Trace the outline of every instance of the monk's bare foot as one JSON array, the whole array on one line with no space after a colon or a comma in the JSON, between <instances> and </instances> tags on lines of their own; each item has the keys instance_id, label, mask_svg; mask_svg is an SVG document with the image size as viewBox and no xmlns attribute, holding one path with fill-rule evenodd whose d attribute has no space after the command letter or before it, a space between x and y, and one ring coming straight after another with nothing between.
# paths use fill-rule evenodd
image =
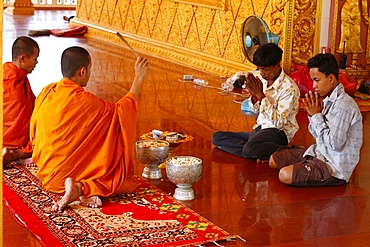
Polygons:
<instances>
[{"instance_id":1,"label":"monk's bare foot","mask_svg":"<svg viewBox=\"0 0 370 247\"><path fill-rule=\"evenodd\" d=\"M60 200L52 206L52 211L60 211L64 209L67 205L75 200L82 195L83 195L82 184L83 183L77 182L71 178L67 178L65 181L65 193L61 200Z\"/></svg>"},{"instance_id":2,"label":"monk's bare foot","mask_svg":"<svg viewBox=\"0 0 370 247\"><path fill-rule=\"evenodd\" d=\"M10 149L9 149L5 147L4 147L2 151L3 167L8 165L9 164L13 161L13 157L10 151Z\"/></svg>"},{"instance_id":3,"label":"monk's bare foot","mask_svg":"<svg viewBox=\"0 0 370 247\"><path fill-rule=\"evenodd\" d=\"M102 202L100 198L98 197L100 196L92 196L88 198L84 198L83 196L81 197L80 198L84 205L86 205L88 207L93 208L97 208L102 206Z\"/></svg>"},{"instance_id":4,"label":"monk's bare foot","mask_svg":"<svg viewBox=\"0 0 370 247\"><path fill-rule=\"evenodd\" d=\"M32 158L26 158L24 159L20 159L21 163L21 164L25 166L25 165L32 164L33 163Z\"/></svg>"},{"instance_id":5,"label":"monk's bare foot","mask_svg":"<svg viewBox=\"0 0 370 247\"><path fill-rule=\"evenodd\" d=\"M18 149L9 149L5 147L4 147L2 151L3 163L3 167L9 165L11 162L22 159L27 159L31 157L33 155L30 153L25 153L21 151Z\"/></svg>"},{"instance_id":6,"label":"monk's bare foot","mask_svg":"<svg viewBox=\"0 0 370 247\"><path fill-rule=\"evenodd\" d=\"M257 158L257 163L260 164L265 164L269 162L268 160L258 159Z\"/></svg>"}]
</instances>

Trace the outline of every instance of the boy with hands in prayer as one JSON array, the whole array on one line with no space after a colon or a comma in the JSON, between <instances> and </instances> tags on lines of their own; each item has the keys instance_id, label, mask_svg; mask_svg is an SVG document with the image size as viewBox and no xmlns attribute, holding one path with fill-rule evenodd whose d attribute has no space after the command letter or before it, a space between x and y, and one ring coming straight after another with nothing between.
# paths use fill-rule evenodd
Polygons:
<instances>
[{"instance_id":1,"label":"boy with hands in prayer","mask_svg":"<svg viewBox=\"0 0 370 247\"><path fill-rule=\"evenodd\" d=\"M363 135L362 116L356 102L344 90L343 85L338 82L339 72L338 64L334 56L333 54L318 54L308 61L309 72L312 79L315 92L307 92L304 103L308 113L309 123L309 131L317 142L306 149L302 148L286 149L279 150L270 157L269 166L279 170L279 180L283 183L294 186L329 186L346 184L359 161L361 148L363 140Z\"/></svg>"}]
</instances>

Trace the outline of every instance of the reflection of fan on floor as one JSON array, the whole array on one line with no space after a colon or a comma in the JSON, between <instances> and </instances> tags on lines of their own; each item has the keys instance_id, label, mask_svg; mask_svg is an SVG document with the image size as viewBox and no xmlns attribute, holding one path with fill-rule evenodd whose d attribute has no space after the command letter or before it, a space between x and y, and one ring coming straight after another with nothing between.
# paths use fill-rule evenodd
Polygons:
<instances>
[{"instance_id":1,"label":"reflection of fan on floor","mask_svg":"<svg viewBox=\"0 0 370 247\"><path fill-rule=\"evenodd\" d=\"M255 15L251 15L244 22L242 26L241 35L242 41L243 51L248 60L251 62L253 61L253 56L255 52L259 46L268 43L273 43L277 44L279 40L278 35L269 32L269 30L265 22L259 17Z\"/></svg>"}]
</instances>

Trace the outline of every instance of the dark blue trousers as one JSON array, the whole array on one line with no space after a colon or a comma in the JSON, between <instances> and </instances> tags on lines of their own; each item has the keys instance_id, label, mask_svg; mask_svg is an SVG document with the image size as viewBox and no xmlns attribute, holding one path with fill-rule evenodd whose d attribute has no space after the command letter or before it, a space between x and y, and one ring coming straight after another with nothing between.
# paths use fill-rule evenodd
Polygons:
<instances>
[{"instance_id":1,"label":"dark blue trousers","mask_svg":"<svg viewBox=\"0 0 370 247\"><path fill-rule=\"evenodd\" d=\"M257 159L261 159L266 160L278 149L287 147L288 141L286 135L284 131L273 128L262 129L259 127L252 132L215 132L212 137L212 141L215 146L220 149L231 154L244 158Z\"/></svg>"}]
</instances>

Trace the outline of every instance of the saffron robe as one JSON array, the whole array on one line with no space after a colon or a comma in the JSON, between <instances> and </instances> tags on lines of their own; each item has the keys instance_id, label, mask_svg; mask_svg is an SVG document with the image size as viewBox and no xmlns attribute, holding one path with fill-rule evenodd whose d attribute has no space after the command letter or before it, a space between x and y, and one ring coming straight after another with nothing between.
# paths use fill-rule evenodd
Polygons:
<instances>
[{"instance_id":1,"label":"saffron robe","mask_svg":"<svg viewBox=\"0 0 370 247\"><path fill-rule=\"evenodd\" d=\"M29 125L35 102L35 97L31 89L29 81L27 77L28 73L24 70L19 68L11 62L7 62L3 64L3 146L12 149L19 149L25 153L32 153L32 144L31 146L29 131L30 125Z\"/></svg>"},{"instance_id":2,"label":"saffron robe","mask_svg":"<svg viewBox=\"0 0 370 247\"><path fill-rule=\"evenodd\" d=\"M88 92L71 80L64 78L58 82L49 85L43 89L36 99L35 108L31 118L30 129L31 140L34 148L32 157L33 161L38 167L37 177L41 180L45 189L57 193L65 192L64 183L65 179L69 177L83 184L84 197L97 196L109 196L116 193L130 193L139 185L133 177L134 169L131 154L133 150L137 115L137 102L133 93L129 93L116 103L107 102Z\"/></svg>"}]
</instances>

